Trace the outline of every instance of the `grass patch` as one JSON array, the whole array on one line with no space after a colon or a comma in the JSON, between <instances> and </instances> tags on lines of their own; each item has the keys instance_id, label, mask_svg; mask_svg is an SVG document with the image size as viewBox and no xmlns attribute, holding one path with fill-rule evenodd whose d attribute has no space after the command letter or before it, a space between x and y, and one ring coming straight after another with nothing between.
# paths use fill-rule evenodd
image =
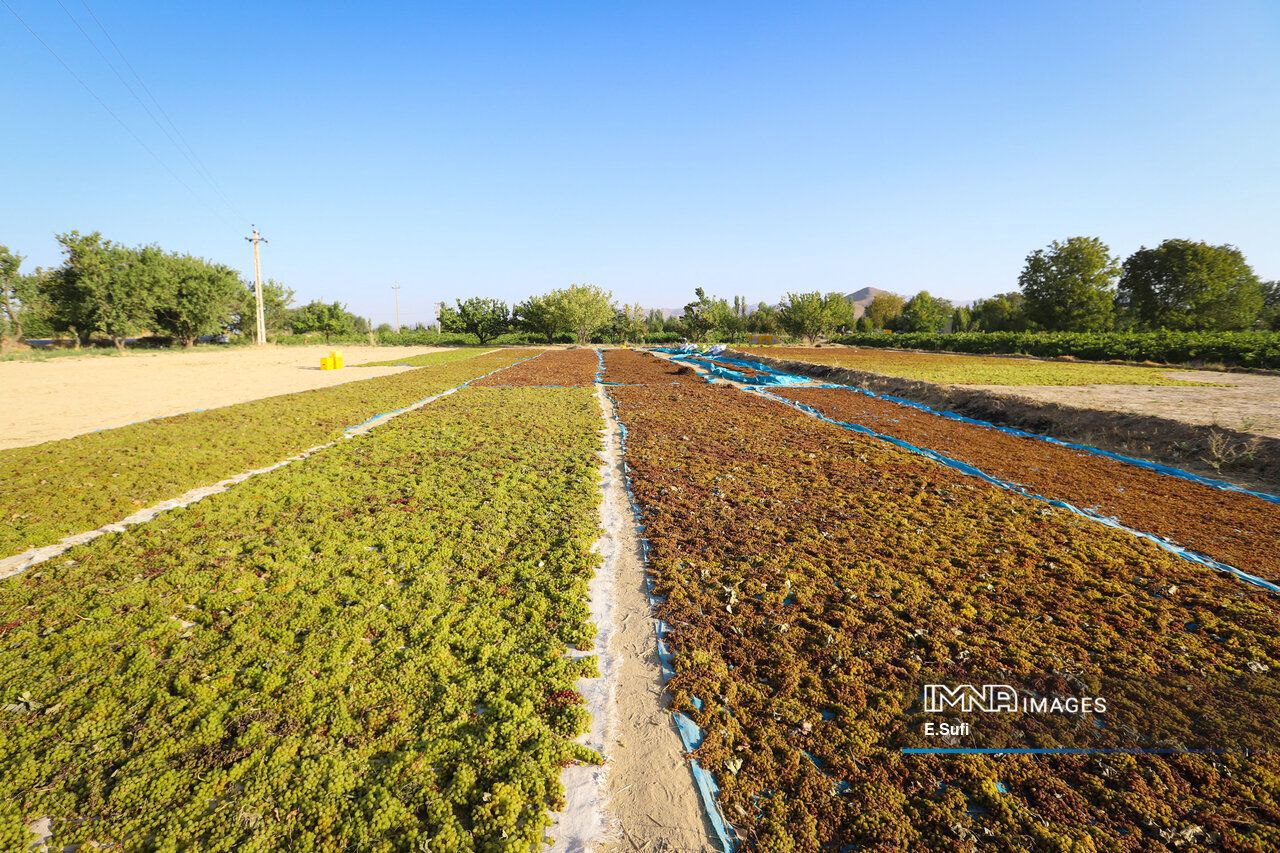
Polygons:
<instances>
[{"instance_id":1,"label":"grass patch","mask_svg":"<svg viewBox=\"0 0 1280 853\"><path fill-rule=\"evenodd\" d=\"M458 348L388 360L372 361L353 366L360 367L395 366L429 367L452 363L474 357L485 350L478 348Z\"/></svg>"},{"instance_id":2,"label":"grass patch","mask_svg":"<svg viewBox=\"0 0 1280 853\"><path fill-rule=\"evenodd\" d=\"M316 390L277 396L211 410L164 418L32 446L0 451L0 481L6 484L0 495L0 557L54 542L69 534L96 528L192 488L268 464L339 437L344 429L379 413L398 408L531 355L532 351L511 349L405 372Z\"/></svg>"},{"instance_id":3,"label":"grass patch","mask_svg":"<svg viewBox=\"0 0 1280 853\"><path fill-rule=\"evenodd\" d=\"M599 757L572 741L588 720L574 681L596 669L593 657L574 661L565 652L591 647L587 586L595 564L599 410L591 390L506 389L458 394L342 445L137 528L101 539L0 585L0 709L0 812L0 844L22 850L31 839L24 823L51 816L55 845L227 850L336 849L527 850L538 849L549 811L562 805L561 768Z\"/></svg>"},{"instance_id":4,"label":"grass patch","mask_svg":"<svg viewBox=\"0 0 1280 853\"><path fill-rule=\"evenodd\" d=\"M941 384L964 385L1044 385L1055 386L1108 385L1189 386L1210 384L1171 378L1165 369L1123 365L1044 361L1035 359L849 348L803 348L770 347L744 349L756 354Z\"/></svg>"}]
</instances>

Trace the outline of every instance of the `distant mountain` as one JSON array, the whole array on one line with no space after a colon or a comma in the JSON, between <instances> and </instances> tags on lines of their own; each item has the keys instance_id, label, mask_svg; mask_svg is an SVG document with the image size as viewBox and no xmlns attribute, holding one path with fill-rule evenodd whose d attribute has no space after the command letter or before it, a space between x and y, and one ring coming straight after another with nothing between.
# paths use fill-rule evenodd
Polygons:
<instances>
[{"instance_id":1,"label":"distant mountain","mask_svg":"<svg viewBox=\"0 0 1280 853\"><path fill-rule=\"evenodd\" d=\"M889 291L884 290L874 287L868 286L851 293L845 295L846 299L853 304L854 308L855 318L860 318L864 314L866 309L877 295L883 294L892 295Z\"/></svg>"}]
</instances>

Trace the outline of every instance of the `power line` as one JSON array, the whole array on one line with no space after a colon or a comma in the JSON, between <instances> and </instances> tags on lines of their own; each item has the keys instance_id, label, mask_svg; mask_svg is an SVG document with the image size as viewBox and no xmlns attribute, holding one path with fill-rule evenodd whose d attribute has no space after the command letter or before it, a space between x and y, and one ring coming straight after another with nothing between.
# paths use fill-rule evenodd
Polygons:
<instances>
[{"instance_id":1,"label":"power line","mask_svg":"<svg viewBox=\"0 0 1280 853\"><path fill-rule=\"evenodd\" d=\"M246 218L229 199L212 173L202 161L137 71L86 0L81 0L81 4L111 45L115 52L172 130L181 144L174 141L173 136L169 137L197 171L213 189L232 212L241 219ZM121 81L142 105L142 100L123 79L120 74L116 72ZM148 108L147 112L162 130L165 130ZM108 61L114 73L116 68Z\"/></svg>"},{"instance_id":2,"label":"power line","mask_svg":"<svg viewBox=\"0 0 1280 853\"><path fill-rule=\"evenodd\" d=\"M115 76L154 123L187 161L194 171L206 181L234 216L241 217L239 212L200 169L171 133L160 121L152 110L129 83L78 20L61 0L56 1L67 17L80 32L98 55L110 69Z\"/></svg>"},{"instance_id":3,"label":"power line","mask_svg":"<svg viewBox=\"0 0 1280 853\"><path fill-rule=\"evenodd\" d=\"M220 212L211 207L205 199L198 194L120 117L61 57L27 22L12 6L7 0L0 1L22 25L89 94L170 176L182 186L202 205L226 224L232 225Z\"/></svg>"}]
</instances>

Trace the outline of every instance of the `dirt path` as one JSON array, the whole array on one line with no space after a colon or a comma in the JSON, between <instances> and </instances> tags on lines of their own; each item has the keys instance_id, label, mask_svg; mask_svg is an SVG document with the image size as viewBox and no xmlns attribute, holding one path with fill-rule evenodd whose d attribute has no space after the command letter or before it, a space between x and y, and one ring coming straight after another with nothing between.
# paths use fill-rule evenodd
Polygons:
<instances>
[{"instance_id":1,"label":"dirt path","mask_svg":"<svg viewBox=\"0 0 1280 853\"><path fill-rule=\"evenodd\" d=\"M1210 371L1187 370L1169 372L1170 378L1217 383L1224 387L1189 386L1090 385L1086 386L1020 386L974 385L969 387L1007 395L1080 407L1163 417L1203 426L1215 425L1238 431L1280 438L1280 376Z\"/></svg>"},{"instance_id":2,"label":"dirt path","mask_svg":"<svg viewBox=\"0 0 1280 853\"><path fill-rule=\"evenodd\" d=\"M619 428L610 404L598 386L607 426L607 456L610 471L605 486L605 513L616 548L613 624L609 642L610 658L615 677L605 753L610 765L607 789L607 851L676 851L692 853L718 850L703 814L689 766L668 708L669 698L661 683L656 644L656 624L645 587L645 569L625 487Z\"/></svg>"},{"instance_id":3,"label":"dirt path","mask_svg":"<svg viewBox=\"0 0 1280 853\"><path fill-rule=\"evenodd\" d=\"M319 371L319 359L331 349L323 346L271 347L262 348L197 348L189 352L141 352L112 357L59 358L46 361L0 362L0 449L30 445L153 418L218 407L276 395L321 388L398 372L402 367L352 368L335 371ZM436 351L439 347L390 347L340 346L348 365L370 360L383 360Z\"/></svg>"}]
</instances>

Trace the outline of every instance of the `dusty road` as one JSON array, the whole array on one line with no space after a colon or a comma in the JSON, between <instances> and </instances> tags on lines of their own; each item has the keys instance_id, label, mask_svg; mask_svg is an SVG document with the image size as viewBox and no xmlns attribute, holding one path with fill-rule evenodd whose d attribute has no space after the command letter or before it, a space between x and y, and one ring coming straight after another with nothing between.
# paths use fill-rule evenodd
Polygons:
<instances>
[{"instance_id":1,"label":"dusty road","mask_svg":"<svg viewBox=\"0 0 1280 853\"><path fill-rule=\"evenodd\" d=\"M29 445L139 421L385 375L406 369L402 367L345 368L337 371L319 371L319 360L331 347L317 346L271 346L264 348L196 348L191 351L130 352L119 356L66 357L41 361L0 362L0 449ZM439 347L393 347L339 346L347 365L432 352Z\"/></svg>"}]
</instances>

